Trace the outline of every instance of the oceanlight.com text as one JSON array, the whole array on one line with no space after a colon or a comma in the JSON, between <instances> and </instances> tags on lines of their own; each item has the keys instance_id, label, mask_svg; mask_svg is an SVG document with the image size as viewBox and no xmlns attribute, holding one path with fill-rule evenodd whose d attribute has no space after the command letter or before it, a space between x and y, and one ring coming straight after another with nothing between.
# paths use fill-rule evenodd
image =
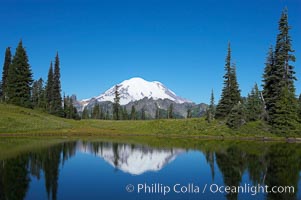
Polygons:
<instances>
[{"instance_id":1,"label":"oceanlight.com text","mask_svg":"<svg viewBox=\"0 0 301 200\"><path fill-rule=\"evenodd\" d=\"M192 183L185 184L181 184L177 183L173 185L167 185L159 183L144 183L140 184L132 185L134 184L129 184L125 187L126 191L130 193L145 194L157 194L165 196L171 193L178 194L204 194L208 192L215 194L221 193L222 194L228 194L232 193L243 194L249 194L253 196L260 194L269 194L267 193L280 194L285 193L292 194L295 192L295 188L292 186L271 186L263 185L257 184L259 185L254 185L246 184L238 186L227 186L215 184L210 184L200 185Z\"/></svg>"}]
</instances>

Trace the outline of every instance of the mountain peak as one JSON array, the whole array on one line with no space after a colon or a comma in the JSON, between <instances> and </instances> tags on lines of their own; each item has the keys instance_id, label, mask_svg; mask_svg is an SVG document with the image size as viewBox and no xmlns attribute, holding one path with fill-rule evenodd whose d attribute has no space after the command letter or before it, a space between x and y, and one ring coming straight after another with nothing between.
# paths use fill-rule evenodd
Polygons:
<instances>
[{"instance_id":1,"label":"mountain peak","mask_svg":"<svg viewBox=\"0 0 301 200\"><path fill-rule=\"evenodd\" d=\"M134 77L132 78L124 81L118 84L116 84L120 86L118 90L120 94L120 103L121 105L125 105L131 102L137 101L145 98L157 100L158 99L169 99L175 102L175 103L179 103L192 102L187 100L176 95L176 94L161 83L157 81L147 81L140 77ZM105 101L109 101L113 102L115 97L115 86L112 86L111 88L102 94L94 98L99 102ZM84 101L87 102L90 100L88 99Z\"/></svg>"}]
</instances>

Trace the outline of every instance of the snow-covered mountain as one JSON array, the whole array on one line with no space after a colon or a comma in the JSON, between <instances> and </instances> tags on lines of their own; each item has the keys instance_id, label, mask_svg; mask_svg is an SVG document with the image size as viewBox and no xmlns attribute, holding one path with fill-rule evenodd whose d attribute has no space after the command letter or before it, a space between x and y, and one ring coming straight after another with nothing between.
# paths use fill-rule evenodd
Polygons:
<instances>
[{"instance_id":1,"label":"snow-covered mountain","mask_svg":"<svg viewBox=\"0 0 301 200\"><path fill-rule=\"evenodd\" d=\"M118 84L119 88L118 90L120 94L120 104L123 105L146 98L155 100L162 99L168 99L176 103L191 103L191 101L178 96L171 90L169 89L161 83L157 81L150 82L138 77L135 77L124 81ZM113 102L115 97L115 86L112 86L111 88L102 94L96 97L80 101L82 108L86 106L92 101L104 102L107 101Z\"/></svg>"},{"instance_id":2,"label":"snow-covered mountain","mask_svg":"<svg viewBox=\"0 0 301 200\"><path fill-rule=\"evenodd\" d=\"M93 154L102 158L113 167L117 168L122 171L134 175L140 175L146 172L154 171L158 171L171 162L180 154L185 151L181 149L156 149L148 147L142 146L138 146L134 147L130 145L124 144L115 144L115 146L111 143L107 143L97 149L93 148L91 144L84 145L81 143L78 147L79 151Z\"/></svg>"}]
</instances>

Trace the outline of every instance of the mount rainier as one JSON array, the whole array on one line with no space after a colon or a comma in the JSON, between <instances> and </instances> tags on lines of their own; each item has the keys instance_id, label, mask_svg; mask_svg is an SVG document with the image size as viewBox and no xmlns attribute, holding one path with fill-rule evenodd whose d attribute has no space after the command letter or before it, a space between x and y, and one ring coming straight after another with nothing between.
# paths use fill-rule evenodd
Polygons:
<instances>
[{"instance_id":1,"label":"mount rainier","mask_svg":"<svg viewBox=\"0 0 301 200\"><path fill-rule=\"evenodd\" d=\"M120 105L124 106L129 112L134 104L135 105L137 112L143 108L148 114L149 118L154 118L157 107L163 110L167 110L170 104L174 104L174 112L180 117L185 117L187 113L187 108L194 108L196 116L203 114L207 106L204 104L197 105L191 101L176 95L173 91L168 88L163 84L161 82L155 81L150 82L138 77L136 77L124 81L118 84L118 91L120 95ZM98 96L92 98L86 99L79 101L74 100L74 104L78 111L82 112L85 107L90 110L97 104L99 104L107 110L111 111L115 96L115 85L103 93Z\"/></svg>"}]
</instances>

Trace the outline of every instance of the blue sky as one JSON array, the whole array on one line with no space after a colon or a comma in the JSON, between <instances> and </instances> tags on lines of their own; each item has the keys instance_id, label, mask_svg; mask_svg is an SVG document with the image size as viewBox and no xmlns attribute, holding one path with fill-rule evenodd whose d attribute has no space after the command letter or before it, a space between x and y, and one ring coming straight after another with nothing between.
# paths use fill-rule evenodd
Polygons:
<instances>
[{"instance_id":1,"label":"blue sky","mask_svg":"<svg viewBox=\"0 0 301 200\"><path fill-rule=\"evenodd\" d=\"M26 1L16 0L1 0L0 5L0 64L4 59L4 51L7 46L12 47L13 53L21 37L29 57L29 61L36 80L40 77L46 80L50 62L58 50L61 61L62 91L68 94L76 94L79 99L87 98L98 95L110 87L126 79L138 76L150 81L156 80L161 82L171 89L177 94L196 102L208 102L212 88L218 101L223 82L224 67L228 40L232 46L232 59L236 64L239 84L244 96L250 91L255 82L260 84L267 51L270 46L275 44L279 18L284 7L288 6L289 16L289 24L293 27L290 32L297 61L294 65L296 69L298 79L301 79L301 22L301 0L254 0L250 1L232 0L225 1L217 0L101 0L97 1L61 0L30 0ZM301 91L301 81L296 81L298 95Z\"/></svg>"}]
</instances>

